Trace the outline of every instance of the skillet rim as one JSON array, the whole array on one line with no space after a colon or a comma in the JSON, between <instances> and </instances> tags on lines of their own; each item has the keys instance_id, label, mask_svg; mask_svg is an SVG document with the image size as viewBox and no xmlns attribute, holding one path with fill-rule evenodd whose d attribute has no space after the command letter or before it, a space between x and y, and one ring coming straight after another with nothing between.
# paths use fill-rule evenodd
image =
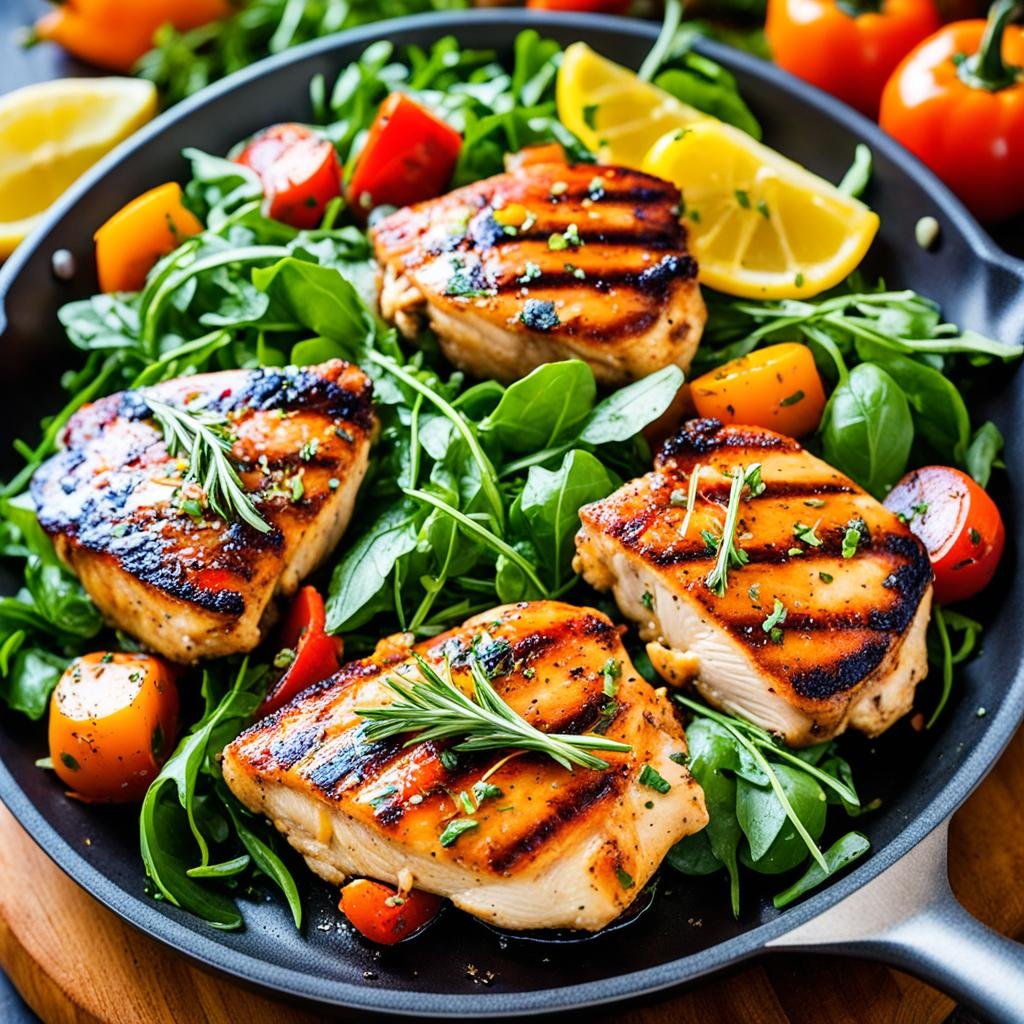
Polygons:
<instances>
[{"instance_id":1,"label":"skillet rim","mask_svg":"<svg viewBox=\"0 0 1024 1024\"><path fill-rule=\"evenodd\" d=\"M153 901L122 888L97 869L51 826L0 760L0 797L23 827L61 869L123 920L192 960L241 981L297 1000L368 1012L445 1018L455 1014L468 1017L516 1016L588 1007L658 992L724 968L763 951L768 943L829 909L890 867L943 822L964 800L990 770L1024 718L1024 673L1019 671L996 713L989 716L983 734L940 795L889 843L835 883L772 920L688 956L642 970L589 982L524 992L465 995L379 989L326 979L270 963L229 947L196 929L189 919L162 913ZM23 269L34 260L45 257L45 243L50 233L112 168L162 133L199 115L209 102L287 66L352 45L365 45L397 33L456 34L470 20L491 26L497 39L528 28L568 30L583 39L592 31L611 30L654 41L658 26L620 17L501 9L466 12L428 13L371 24L317 40L259 62L212 85L157 117L100 161L57 202L33 234L0 269L0 339L5 328L4 299ZM870 121L833 98L761 60L709 40L700 40L697 47L714 59L761 80L820 111L882 153L931 196L939 212L953 224L980 261L1013 273L1024 288L1024 261L1011 257L995 244L955 196L919 161Z\"/></svg>"}]
</instances>

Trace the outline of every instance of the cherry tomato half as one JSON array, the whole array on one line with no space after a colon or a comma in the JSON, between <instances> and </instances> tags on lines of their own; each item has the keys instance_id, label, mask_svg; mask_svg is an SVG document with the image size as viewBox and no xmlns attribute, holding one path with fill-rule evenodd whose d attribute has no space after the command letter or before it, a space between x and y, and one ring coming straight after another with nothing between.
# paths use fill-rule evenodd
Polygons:
<instances>
[{"instance_id":1,"label":"cherry tomato half","mask_svg":"<svg viewBox=\"0 0 1024 1024\"><path fill-rule=\"evenodd\" d=\"M253 170L261 180L266 197L266 213L270 217L300 229L312 229L322 221L327 203L341 194L341 166L333 144L308 127L298 124L286 123L273 126L254 136L235 161Z\"/></svg>"},{"instance_id":2,"label":"cherry tomato half","mask_svg":"<svg viewBox=\"0 0 1024 1024\"><path fill-rule=\"evenodd\" d=\"M1005 528L998 508L986 492L969 476L957 469L944 466L928 466L908 474L899 481L886 498L884 504L903 518L927 548L933 566L935 598L941 605L964 600L977 594L992 580L1003 551L1005 540Z\"/></svg>"},{"instance_id":3,"label":"cherry tomato half","mask_svg":"<svg viewBox=\"0 0 1024 1024\"><path fill-rule=\"evenodd\" d=\"M328 677L338 670L343 648L341 639L325 633L325 608L323 599L314 586L304 586L298 593L293 601L281 631L278 664L283 670L281 677L270 689L259 711L263 716L280 708L307 687Z\"/></svg>"},{"instance_id":4,"label":"cherry tomato half","mask_svg":"<svg viewBox=\"0 0 1024 1024\"><path fill-rule=\"evenodd\" d=\"M411 937L419 932L437 916L443 904L442 897L414 889L403 897L398 895L397 890L387 885L366 879L357 879L342 887L339 908L353 925L365 938L382 945L391 945Z\"/></svg>"},{"instance_id":5,"label":"cherry tomato half","mask_svg":"<svg viewBox=\"0 0 1024 1024\"><path fill-rule=\"evenodd\" d=\"M401 93L392 93L382 104L369 131L365 145L358 158L347 189L350 206L364 215L375 207L382 205L404 206L439 196L448 186L463 142L460 134L409 97Z\"/></svg>"},{"instance_id":6,"label":"cherry tomato half","mask_svg":"<svg viewBox=\"0 0 1024 1024\"><path fill-rule=\"evenodd\" d=\"M49 725L49 747L55 773L79 796L94 801L127 802L140 799L173 749L177 725L178 696L170 667L161 659L149 655L118 652L94 652L75 659L63 674L51 698Z\"/></svg>"}]
</instances>

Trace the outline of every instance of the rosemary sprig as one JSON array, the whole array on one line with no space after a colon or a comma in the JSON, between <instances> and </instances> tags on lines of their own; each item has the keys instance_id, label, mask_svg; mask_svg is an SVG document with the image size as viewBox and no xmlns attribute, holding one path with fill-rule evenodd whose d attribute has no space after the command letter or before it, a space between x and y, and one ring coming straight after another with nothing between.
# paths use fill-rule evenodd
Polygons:
<instances>
[{"instance_id":1,"label":"rosemary sprig","mask_svg":"<svg viewBox=\"0 0 1024 1024\"><path fill-rule=\"evenodd\" d=\"M225 418L206 411L187 411L147 396L146 401L156 423L162 431L168 453L188 459L188 467L184 479L201 485L211 508L225 519L238 518L262 533L270 532L270 526L257 510L228 457L232 442L225 431Z\"/></svg>"},{"instance_id":2,"label":"rosemary sprig","mask_svg":"<svg viewBox=\"0 0 1024 1024\"><path fill-rule=\"evenodd\" d=\"M632 749L629 745L600 736L545 733L535 728L517 714L497 693L476 657L471 655L469 662L473 683L473 698L463 693L452 680L449 666L443 676L422 658L415 655L422 680L411 680L397 672L398 680L389 677L385 681L397 696L389 705L356 709L356 714L369 719L364 736L371 742L406 733L414 733L405 746L426 741L463 737L453 748L462 752L512 748L543 753L567 770L575 765L594 770L606 770L609 763L586 751L597 750L627 753Z\"/></svg>"},{"instance_id":3,"label":"rosemary sprig","mask_svg":"<svg viewBox=\"0 0 1024 1024\"><path fill-rule=\"evenodd\" d=\"M733 566L737 568L747 563L749 557L735 545L735 535L742 492L749 487L752 497L764 492L765 486L761 478L761 465L755 462L745 470L738 466L733 469L732 480L722 535L718 545L718 557L715 566L706 578L706 585L719 597L724 596L728 586L728 569Z\"/></svg>"}]
</instances>

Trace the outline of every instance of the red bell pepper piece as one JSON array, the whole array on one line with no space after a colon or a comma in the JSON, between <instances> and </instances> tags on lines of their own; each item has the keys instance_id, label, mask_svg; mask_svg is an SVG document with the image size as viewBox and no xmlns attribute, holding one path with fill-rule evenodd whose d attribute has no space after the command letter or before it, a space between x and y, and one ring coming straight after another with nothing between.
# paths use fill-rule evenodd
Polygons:
<instances>
[{"instance_id":1,"label":"red bell pepper piece","mask_svg":"<svg viewBox=\"0 0 1024 1024\"><path fill-rule=\"evenodd\" d=\"M316 587L304 586L295 597L281 631L281 652L278 657L283 660L291 658L276 684L272 686L259 710L258 715L266 715L281 707L306 688L328 677L338 670L343 647L341 639L328 635L325 631L326 616L324 602Z\"/></svg>"},{"instance_id":2,"label":"red bell pepper piece","mask_svg":"<svg viewBox=\"0 0 1024 1024\"><path fill-rule=\"evenodd\" d=\"M408 96L393 92L382 104L369 131L366 143L359 156L347 188L347 194L351 207L364 215L375 207L382 205L404 206L439 196L448 187L462 144L461 135Z\"/></svg>"}]
</instances>

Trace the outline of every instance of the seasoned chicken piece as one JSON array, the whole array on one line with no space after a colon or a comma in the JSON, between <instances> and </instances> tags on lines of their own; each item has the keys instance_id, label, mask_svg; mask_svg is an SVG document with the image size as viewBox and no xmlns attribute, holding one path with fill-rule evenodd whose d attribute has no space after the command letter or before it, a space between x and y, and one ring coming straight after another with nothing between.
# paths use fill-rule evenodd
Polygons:
<instances>
[{"instance_id":1,"label":"seasoned chicken piece","mask_svg":"<svg viewBox=\"0 0 1024 1024\"><path fill-rule=\"evenodd\" d=\"M487 179L391 215L372 229L375 252L382 269L380 305L384 316L413 338L424 315L438 336L444 354L452 363L475 376L511 382L546 362L572 358L586 360L600 383L619 385L674 363L686 370L697 347L707 314L696 279L697 265L687 251L686 232L678 217L680 194L672 184L624 168L552 163L533 165Z\"/></svg>"},{"instance_id":2,"label":"seasoned chicken piece","mask_svg":"<svg viewBox=\"0 0 1024 1024\"><path fill-rule=\"evenodd\" d=\"M150 388L114 394L82 407L70 420L61 436L63 449L36 472L31 489L39 520L108 621L172 660L184 662L254 649L273 614L272 597L290 594L338 542L347 525L366 468L374 420L371 382L358 368L337 360L301 369L234 370L175 379ZM147 398L201 415L224 435L243 486L270 529L264 532L239 520L227 522L216 514L199 484L184 481L188 460L170 456L147 403Z\"/></svg>"},{"instance_id":3,"label":"seasoned chicken piece","mask_svg":"<svg viewBox=\"0 0 1024 1024\"><path fill-rule=\"evenodd\" d=\"M873 736L882 732L911 708L915 687L927 673L925 637L932 596L930 563L926 551L904 523L844 475L803 450L796 441L761 428L722 425L715 420L693 420L665 443L652 473L628 483L606 499L582 508L575 567L593 587L612 590L622 612L638 624L656 670L673 685L691 681L708 702L754 721L796 746L814 745L852 727ZM739 505L736 544L747 564L730 569L726 593L717 597L705 580L715 565L734 469L760 463L764 490L746 489ZM691 488L696 497L691 512L687 507Z\"/></svg>"},{"instance_id":4,"label":"seasoned chicken piece","mask_svg":"<svg viewBox=\"0 0 1024 1024\"><path fill-rule=\"evenodd\" d=\"M682 763L686 739L667 699L638 676L621 642L619 630L598 612L553 601L500 607L473 618L462 627L411 648L408 637L387 638L370 658L352 663L233 741L224 751L223 770L227 783L246 807L269 816L317 874L335 884L354 874L396 883L411 872L416 887L450 897L458 908L510 930L559 926L596 931L617 917L641 890L673 843L706 825L703 793ZM386 678L419 678L410 650L416 650L441 671L447 658L456 684L470 693L469 655L475 652L500 696L536 729L579 734L602 729L607 737L631 744L631 753L600 753L608 768L565 770L545 755L505 749L455 755L432 741L404 747L405 736L368 743L356 709L383 705L395 698ZM470 823L452 840L450 823L459 819Z\"/></svg>"}]
</instances>

